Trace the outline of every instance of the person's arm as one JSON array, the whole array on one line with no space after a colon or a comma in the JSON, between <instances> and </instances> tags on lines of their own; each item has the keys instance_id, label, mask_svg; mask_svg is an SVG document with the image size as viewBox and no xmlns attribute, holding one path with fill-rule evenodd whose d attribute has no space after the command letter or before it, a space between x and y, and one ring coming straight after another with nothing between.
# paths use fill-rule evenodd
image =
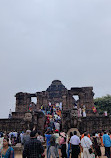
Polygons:
<instances>
[{"instance_id":1,"label":"person's arm","mask_svg":"<svg viewBox=\"0 0 111 158\"><path fill-rule=\"evenodd\" d=\"M14 152L13 148L10 147L10 154L9 158L14 158Z\"/></svg>"},{"instance_id":2,"label":"person's arm","mask_svg":"<svg viewBox=\"0 0 111 158\"><path fill-rule=\"evenodd\" d=\"M82 153L83 151L83 141L81 139L80 147Z\"/></svg>"},{"instance_id":3,"label":"person's arm","mask_svg":"<svg viewBox=\"0 0 111 158\"><path fill-rule=\"evenodd\" d=\"M79 144L80 148L80 152L83 152L83 146L82 148L81 143Z\"/></svg>"}]
</instances>

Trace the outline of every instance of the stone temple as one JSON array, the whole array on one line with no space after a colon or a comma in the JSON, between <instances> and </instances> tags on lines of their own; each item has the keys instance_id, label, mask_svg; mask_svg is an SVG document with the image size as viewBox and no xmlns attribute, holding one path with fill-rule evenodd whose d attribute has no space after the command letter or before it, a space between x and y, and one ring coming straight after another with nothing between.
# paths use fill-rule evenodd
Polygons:
<instances>
[{"instance_id":1,"label":"stone temple","mask_svg":"<svg viewBox=\"0 0 111 158\"><path fill-rule=\"evenodd\" d=\"M79 132L87 131L90 133L97 131L106 130L111 130L111 119L109 116L105 117L106 116L100 116L96 113L97 114L93 113L92 107L94 106L94 102L93 98L94 94L93 91L93 87L74 87L69 90L64 86L60 80L54 80L49 87L45 91L33 93L26 93L20 92L15 95L16 99L16 105L15 112L12 112L12 114L11 118L5 119L0 119L0 131L6 131L8 132L13 130L18 131L24 131L27 129L31 129L36 128L43 133L44 132L45 116L40 110L42 104L45 107L51 102L52 105L55 105L57 103L62 103L62 128L66 133L69 129L74 128L78 128ZM78 117L78 109L82 109L85 105L86 117ZM37 99L37 103L33 103L31 98L35 98ZM76 95L78 98L78 100L76 100ZM75 105L77 105L77 108L75 108Z\"/></svg>"}]
</instances>

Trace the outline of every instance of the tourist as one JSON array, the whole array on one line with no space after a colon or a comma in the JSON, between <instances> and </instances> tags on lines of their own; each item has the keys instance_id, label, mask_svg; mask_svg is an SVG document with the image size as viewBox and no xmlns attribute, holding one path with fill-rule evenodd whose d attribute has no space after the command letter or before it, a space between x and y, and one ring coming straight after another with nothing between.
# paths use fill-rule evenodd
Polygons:
<instances>
[{"instance_id":1,"label":"tourist","mask_svg":"<svg viewBox=\"0 0 111 158\"><path fill-rule=\"evenodd\" d=\"M56 157L59 158L59 152L58 154L59 146L59 130L56 129L54 134L53 135L55 136L56 140L56 145L55 143L56 149Z\"/></svg>"},{"instance_id":2,"label":"tourist","mask_svg":"<svg viewBox=\"0 0 111 158\"><path fill-rule=\"evenodd\" d=\"M12 117L12 112L10 108L9 115L9 119L13 118Z\"/></svg>"},{"instance_id":3,"label":"tourist","mask_svg":"<svg viewBox=\"0 0 111 158\"><path fill-rule=\"evenodd\" d=\"M85 131L84 136L81 140L81 145L83 152L83 157L85 158L89 158L90 156L89 149L91 148L93 152L92 143L89 137L87 137L87 133Z\"/></svg>"},{"instance_id":4,"label":"tourist","mask_svg":"<svg viewBox=\"0 0 111 158\"><path fill-rule=\"evenodd\" d=\"M64 132L61 132L60 135L59 139L59 143L61 150L62 158L67 158L66 149L66 136Z\"/></svg>"},{"instance_id":5,"label":"tourist","mask_svg":"<svg viewBox=\"0 0 111 158\"><path fill-rule=\"evenodd\" d=\"M99 138L100 136L100 138L102 148L104 146L103 141L103 134L101 132L100 134Z\"/></svg>"},{"instance_id":6,"label":"tourist","mask_svg":"<svg viewBox=\"0 0 111 158\"><path fill-rule=\"evenodd\" d=\"M31 131L30 130L26 130L26 133L23 134L23 144L24 146L27 141L28 143L30 139L30 135Z\"/></svg>"},{"instance_id":7,"label":"tourist","mask_svg":"<svg viewBox=\"0 0 111 158\"><path fill-rule=\"evenodd\" d=\"M72 131L71 133L70 131L70 135L67 142L68 144L67 154L67 158L70 158L70 149L71 151L70 144L70 140L73 135Z\"/></svg>"},{"instance_id":8,"label":"tourist","mask_svg":"<svg viewBox=\"0 0 111 158\"><path fill-rule=\"evenodd\" d=\"M49 148L50 152L50 156L52 156L52 158L56 158L56 141L55 143L56 139L54 135L52 135L50 139L50 150Z\"/></svg>"},{"instance_id":9,"label":"tourist","mask_svg":"<svg viewBox=\"0 0 111 158\"><path fill-rule=\"evenodd\" d=\"M100 158L101 154L100 146L101 142L99 136L97 134L93 133L91 140L92 140L92 144L96 158L98 156Z\"/></svg>"},{"instance_id":10,"label":"tourist","mask_svg":"<svg viewBox=\"0 0 111 158\"><path fill-rule=\"evenodd\" d=\"M15 136L13 135L11 135L11 142L12 146L15 146L17 142L17 140Z\"/></svg>"},{"instance_id":11,"label":"tourist","mask_svg":"<svg viewBox=\"0 0 111 158\"><path fill-rule=\"evenodd\" d=\"M105 156L108 156L106 157L110 158L110 152L111 142L110 137L105 130L103 137L103 142L105 149Z\"/></svg>"},{"instance_id":12,"label":"tourist","mask_svg":"<svg viewBox=\"0 0 111 158\"><path fill-rule=\"evenodd\" d=\"M53 118L51 118L50 121L50 125L51 131L55 128Z\"/></svg>"},{"instance_id":13,"label":"tourist","mask_svg":"<svg viewBox=\"0 0 111 158\"><path fill-rule=\"evenodd\" d=\"M51 115L53 115L53 106L52 104L50 111L51 111Z\"/></svg>"},{"instance_id":14,"label":"tourist","mask_svg":"<svg viewBox=\"0 0 111 158\"><path fill-rule=\"evenodd\" d=\"M14 151L12 147L9 147L9 139L8 138L4 138L3 141L3 146L0 151L0 158L4 158L2 157L7 158L14 158Z\"/></svg>"},{"instance_id":15,"label":"tourist","mask_svg":"<svg viewBox=\"0 0 111 158\"><path fill-rule=\"evenodd\" d=\"M9 135L8 135L11 140L13 133L13 131L9 132Z\"/></svg>"},{"instance_id":16,"label":"tourist","mask_svg":"<svg viewBox=\"0 0 111 158\"><path fill-rule=\"evenodd\" d=\"M71 137L70 142L70 149L72 149L72 153L71 158L74 158L72 157L77 158L78 158L78 156L80 152L80 145L79 147L80 143L80 139L77 135L77 133L78 132L74 131L74 135Z\"/></svg>"},{"instance_id":17,"label":"tourist","mask_svg":"<svg viewBox=\"0 0 111 158\"><path fill-rule=\"evenodd\" d=\"M16 139L17 139L17 137L18 133L14 130L13 134Z\"/></svg>"},{"instance_id":18,"label":"tourist","mask_svg":"<svg viewBox=\"0 0 111 158\"><path fill-rule=\"evenodd\" d=\"M20 134L20 139L22 145L23 143L23 136L24 132L22 131Z\"/></svg>"},{"instance_id":19,"label":"tourist","mask_svg":"<svg viewBox=\"0 0 111 158\"><path fill-rule=\"evenodd\" d=\"M47 131L45 134L46 145L47 153L47 158L50 158L50 149L49 151L50 147L50 141L51 135L51 131Z\"/></svg>"},{"instance_id":20,"label":"tourist","mask_svg":"<svg viewBox=\"0 0 111 158\"><path fill-rule=\"evenodd\" d=\"M29 142L26 142L24 146L23 154L23 158L39 158L41 154L42 156L44 152L44 151L43 147L40 141L36 139L38 138L36 136L36 131L32 131L30 134L30 138Z\"/></svg>"},{"instance_id":21,"label":"tourist","mask_svg":"<svg viewBox=\"0 0 111 158\"><path fill-rule=\"evenodd\" d=\"M17 137L17 143L20 143L20 132L18 132Z\"/></svg>"},{"instance_id":22,"label":"tourist","mask_svg":"<svg viewBox=\"0 0 111 158\"><path fill-rule=\"evenodd\" d=\"M48 121L46 120L44 128L45 128L45 132L46 131L48 130L48 125L49 127Z\"/></svg>"}]
</instances>

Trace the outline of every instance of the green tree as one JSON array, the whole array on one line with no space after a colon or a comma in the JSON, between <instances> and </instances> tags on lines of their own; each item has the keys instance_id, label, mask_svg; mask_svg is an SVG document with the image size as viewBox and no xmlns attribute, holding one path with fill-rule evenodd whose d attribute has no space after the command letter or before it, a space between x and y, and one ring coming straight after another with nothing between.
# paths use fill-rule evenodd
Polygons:
<instances>
[{"instance_id":1,"label":"green tree","mask_svg":"<svg viewBox=\"0 0 111 158\"><path fill-rule=\"evenodd\" d=\"M109 115L110 113L111 115L111 95L105 95L107 96L102 96L104 97L94 99L94 103L99 113L102 114L105 112L103 111L107 111Z\"/></svg>"}]
</instances>

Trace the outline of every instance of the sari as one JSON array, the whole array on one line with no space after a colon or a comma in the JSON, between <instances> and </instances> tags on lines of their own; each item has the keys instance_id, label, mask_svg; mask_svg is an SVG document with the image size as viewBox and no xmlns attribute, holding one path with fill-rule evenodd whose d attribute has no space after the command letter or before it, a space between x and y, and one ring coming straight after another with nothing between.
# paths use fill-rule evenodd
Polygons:
<instances>
[{"instance_id":1,"label":"sari","mask_svg":"<svg viewBox=\"0 0 111 158\"><path fill-rule=\"evenodd\" d=\"M9 147L6 152L7 153L3 153L2 151L3 147L0 151L0 158L14 158L14 151L12 147Z\"/></svg>"}]
</instances>

